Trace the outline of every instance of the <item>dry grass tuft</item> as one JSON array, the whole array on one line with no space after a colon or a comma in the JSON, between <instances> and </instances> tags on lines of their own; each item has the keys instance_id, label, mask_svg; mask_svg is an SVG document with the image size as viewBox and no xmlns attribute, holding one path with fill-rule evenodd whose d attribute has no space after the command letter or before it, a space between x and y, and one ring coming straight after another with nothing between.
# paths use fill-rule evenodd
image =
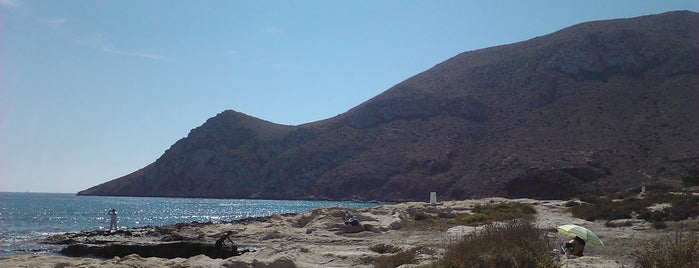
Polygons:
<instances>
[{"instance_id":1,"label":"dry grass tuft","mask_svg":"<svg viewBox=\"0 0 699 268\"><path fill-rule=\"evenodd\" d=\"M404 264L410 264L415 262L415 260L417 249L411 249L409 250L401 251L395 254L387 256L382 256L377 258L374 262L373 267L376 268L390 268L397 267Z\"/></svg>"},{"instance_id":2,"label":"dry grass tuft","mask_svg":"<svg viewBox=\"0 0 699 268\"><path fill-rule=\"evenodd\" d=\"M654 240L648 247L644 249L635 256L635 261L636 267L645 268L699 267L699 240L696 234L687 237L681 232L677 232L674 238L670 238L662 240Z\"/></svg>"}]
</instances>

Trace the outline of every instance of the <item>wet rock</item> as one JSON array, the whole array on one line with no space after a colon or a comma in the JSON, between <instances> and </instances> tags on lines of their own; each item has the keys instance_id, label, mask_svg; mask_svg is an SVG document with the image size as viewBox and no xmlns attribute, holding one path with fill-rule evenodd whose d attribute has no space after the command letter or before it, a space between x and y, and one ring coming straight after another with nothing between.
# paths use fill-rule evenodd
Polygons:
<instances>
[{"instance_id":1,"label":"wet rock","mask_svg":"<svg viewBox=\"0 0 699 268\"><path fill-rule=\"evenodd\" d=\"M119 243L103 244L73 244L66 247L59 252L64 255L73 257L92 256L96 256L105 258L124 257L129 255L136 254L142 257L179 258L187 258L202 254L213 258L217 257L224 258L239 255L238 252L225 251L219 256L215 256L215 248L212 244L196 242L173 242L171 243L143 244L123 244Z\"/></svg>"}]
</instances>

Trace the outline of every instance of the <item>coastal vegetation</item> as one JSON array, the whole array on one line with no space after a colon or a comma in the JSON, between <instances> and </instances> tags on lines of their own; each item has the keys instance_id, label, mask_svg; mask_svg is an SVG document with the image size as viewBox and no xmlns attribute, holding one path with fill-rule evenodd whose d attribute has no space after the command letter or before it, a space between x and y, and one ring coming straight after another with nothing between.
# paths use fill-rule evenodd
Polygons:
<instances>
[{"instance_id":1,"label":"coastal vegetation","mask_svg":"<svg viewBox=\"0 0 699 268\"><path fill-rule=\"evenodd\" d=\"M419 248L412 248L412 249L400 251L392 255L378 257L374 262L374 268L390 268L397 267L404 264L408 264L415 263L416 254Z\"/></svg>"},{"instance_id":2,"label":"coastal vegetation","mask_svg":"<svg viewBox=\"0 0 699 268\"><path fill-rule=\"evenodd\" d=\"M462 225L477 226L495 222L506 221L516 219L525 219L529 220L533 218L536 213L536 209L532 205L514 202L502 202L500 203L492 203L481 205L476 205L472 208L470 213L465 212L461 214L439 213L436 214L423 211L417 211L411 214L411 219L404 224L403 228L406 230L445 230L451 227Z\"/></svg>"},{"instance_id":3,"label":"coastal vegetation","mask_svg":"<svg viewBox=\"0 0 699 268\"><path fill-rule=\"evenodd\" d=\"M572 201L565 204L570 207L573 216L591 221L598 220L607 220L606 227L620 227L614 220L622 219L641 219L651 223L653 228L660 229L668 228L667 221L678 222L699 216L699 197L691 191L664 188L644 193L620 193L604 196L595 197L591 196L581 197L580 202ZM688 230L681 223L673 238L669 234L666 239L651 240L634 257L635 267L652 267L656 268L671 267L697 267L699 263L699 239L696 234L696 228Z\"/></svg>"},{"instance_id":4,"label":"coastal vegetation","mask_svg":"<svg viewBox=\"0 0 699 268\"><path fill-rule=\"evenodd\" d=\"M425 230L432 229L445 230L458 225L480 226L480 230L467 234L461 239L445 245L445 255L435 262L421 267L427 268L458 267L562 267L560 260L550 253L551 241L545 234L551 230L538 228L533 222L536 211L533 205L515 202L491 202L472 206L467 212L453 214L445 213L430 213L426 210L413 211L403 227L408 230ZM583 196L565 203L574 217L591 221L607 220L606 227L630 226L631 222L614 220L629 219L646 220L656 229L667 228L666 221L680 222L699 215L699 198L690 191L666 188L640 193L636 192L616 193L604 196ZM633 256L636 267L695 267L699 262L699 240L696 235L686 235L686 228L681 226L674 238L655 240ZM394 267L404 264L414 263L418 249L403 250L387 245L377 245L372 250L386 255L375 260L374 267Z\"/></svg>"},{"instance_id":5,"label":"coastal vegetation","mask_svg":"<svg viewBox=\"0 0 699 268\"><path fill-rule=\"evenodd\" d=\"M551 246L545 230L536 227L532 221L524 219L516 219L503 224L490 223L485 225L482 230L468 234L459 242L448 245L444 257L437 262L423 266L427 268L464 267L561 267L560 263L554 256L549 253Z\"/></svg>"},{"instance_id":6,"label":"coastal vegetation","mask_svg":"<svg viewBox=\"0 0 699 268\"><path fill-rule=\"evenodd\" d=\"M691 192L673 191L653 191L642 194L632 193L619 193L611 195L597 197L587 196L580 198L580 202L568 202L567 204L571 209L571 213L575 217L591 221L598 220L611 220L636 218L645 220L649 222L653 222L654 226L662 228L664 221L679 221L694 217L699 215L699 196L695 196Z\"/></svg>"},{"instance_id":7,"label":"coastal vegetation","mask_svg":"<svg viewBox=\"0 0 699 268\"><path fill-rule=\"evenodd\" d=\"M445 245L446 251L445 255L441 260L423 267L555 267L559 266L554 258L548 254L550 247L545 231L536 227L532 221L537 210L531 205L515 202L494 202L472 206L471 213L465 213L458 215L443 213L434 214L423 211L417 211L411 214L411 220L407 221L403 228L410 230L446 229L459 225L482 226L482 230L468 234L457 242ZM416 253L419 249L415 248L401 251L389 245L375 245L371 250L375 252L384 253L389 252L394 254L377 258L374 263L374 268L393 267L414 262ZM484 243L490 246L483 247Z\"/></svg>"},{"instance_id":8,"label":"coastal vegetation","mask_svg":"<svg viewBox=\"0 0 699 268\"><path fill-rule=\"evenodd\" d=\"M635 256L635 261L636 267L643 268L699 267L699 237L695 234L688 235L680 231L673 236L666 239L651 240L650 244Z\"/></svg>"},{"instance_id":9,"label":"coastal vegetation","mask_svg":"<svg viewBox=\"0 0 699 268\"><path fill-rule=\"evenodd\" d=\"M515 202L504 202L506 203L501 203L481 205L476 205L473 210L475 214L482 215L475 218L483 218L479 221L475 221L475 223L484 222L502 221L516 219L532 220L536 213L536 209L532 205ZM467 224L469 221L474 220L474 217L469 217L465 218L461 218L461 222L466 221Z\"/></svg>"}]
</instances>

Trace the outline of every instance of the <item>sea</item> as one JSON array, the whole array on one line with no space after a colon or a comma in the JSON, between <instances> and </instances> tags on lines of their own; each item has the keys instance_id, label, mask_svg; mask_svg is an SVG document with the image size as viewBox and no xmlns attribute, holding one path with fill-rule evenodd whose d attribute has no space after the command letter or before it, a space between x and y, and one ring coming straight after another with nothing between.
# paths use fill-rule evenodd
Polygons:
<instances>
[{"instance_id":1,"label":"sea","mask_svg":"<svg viewBox=\"0 0 699 268\"><path fill-rule=\"evenodd\" d=\"M184 198L126 197L78 196L74 194L48 193L18 193L0 192L0 257L12 255L31 254L58 255L59 246L38 243L49 235L90 230L109 229L110 217L107 212L113 208L118 212L118 228L171 225L178 223L201 222L228 222L245 218L270 216L275 213L302 213L319 207L342 207L356 209L378 206L387 203L339 201L260 200L244 199L206 199Z\"/></svg>"}]
</instances>

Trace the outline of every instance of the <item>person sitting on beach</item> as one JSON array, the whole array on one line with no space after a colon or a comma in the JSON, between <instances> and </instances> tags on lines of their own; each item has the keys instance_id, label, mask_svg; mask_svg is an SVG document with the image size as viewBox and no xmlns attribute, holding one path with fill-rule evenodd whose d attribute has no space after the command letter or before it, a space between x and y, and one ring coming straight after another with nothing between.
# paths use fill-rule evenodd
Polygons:
<instances>
[{"instance_id":1,"label":"person sitting on beach","mask_svg":"<svg viewBox=\"0 0 699 268\"><path fill-rule=\"evenodd\" d=\"M344 224L347 225L359 225L359 220L352 215L347 212L346 211L344 218Z\"/></svg>"},{"instance_id":2,"label":"person sitting on beach","mask_svg":"<svg viewBox=\"0 0 699 268\"><path fill-rule=\"evenodd\" d=\"M231 244L231 249L235 255L236 253L237 255L237 247L230 237L233 233L232 231L228 231L223 235L216 240L215 243L216 252L215 253L215 257L222 257L221 255L226 240L230 242Z\"/></svg>"},{"instance_id":3,"label":"person sitting on beach","mask_svg":"<svg viewBox=\"0 0 699 268\"><path fill-rule=\"evenodd\" d=\"M110 227L109 229L110 231L118 229L117 228L117 213L115 209L113 207L108 213L111 217L110 223Z\"/></svg>"},{"instance_id":4,"label":"person sitting on beach","mask_svg":"<svg viewBox=\"0 0 699 268\"><path fill-rule=\"evenodd\" d=\"M571 255L582 257L583 255L584 248L586 243L583 239L577 236L576 237L565 244L566 252Z\"/></svg>"}]
</instances>

